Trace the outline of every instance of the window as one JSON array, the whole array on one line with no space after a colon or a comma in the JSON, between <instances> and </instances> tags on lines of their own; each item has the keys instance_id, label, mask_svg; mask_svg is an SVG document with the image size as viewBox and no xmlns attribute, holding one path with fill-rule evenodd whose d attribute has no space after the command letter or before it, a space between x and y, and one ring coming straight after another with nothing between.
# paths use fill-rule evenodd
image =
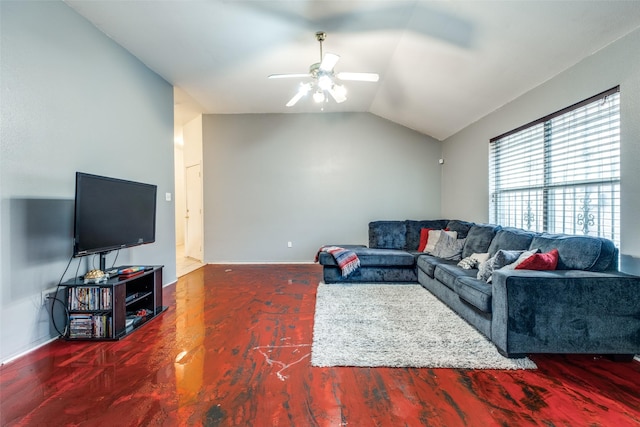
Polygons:
<instances>
[{"instance_id":1,"label":"window","mask_svg":"<svg viewBox=\"0 0 640 427\"><path fill-rule=\"evenodd\" d=\"M619 86L490 140L489 180L490 200L490 219L492 223L540 232L592 235L609 238L618 246L620 242L620 137Z\"/></svg>"}]
</instances>

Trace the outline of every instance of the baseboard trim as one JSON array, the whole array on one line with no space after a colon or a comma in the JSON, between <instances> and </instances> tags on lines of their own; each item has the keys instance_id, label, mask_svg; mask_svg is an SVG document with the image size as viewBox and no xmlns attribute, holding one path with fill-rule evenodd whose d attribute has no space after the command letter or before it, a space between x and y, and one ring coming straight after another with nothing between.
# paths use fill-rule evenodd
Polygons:
<instances>
[{"instance_id":1,"label":"baseboard trim","mask_svg":"<svg viewBox=\"0 0 640 427\"><path fill-rule=\"evenodd\" d=\"M53 337L44 342L39 344L34 347L30 348L10 357L6 360L0 361L0 366L3 366L8 363L15 361L15 360L24 356L38 349L55 341L59 339L59 337Z\"/></svg>"},{"instance_id":2,"label":"baseboard trim","mask_svg":"<svg viewBox=\"0 0 640 427\"><path fill-rule=\"evenodd\" d=\"M175 280L162 285L163 288L173 285L177 284L178 280L177 279Z\"/></svg>"}]
</instances>

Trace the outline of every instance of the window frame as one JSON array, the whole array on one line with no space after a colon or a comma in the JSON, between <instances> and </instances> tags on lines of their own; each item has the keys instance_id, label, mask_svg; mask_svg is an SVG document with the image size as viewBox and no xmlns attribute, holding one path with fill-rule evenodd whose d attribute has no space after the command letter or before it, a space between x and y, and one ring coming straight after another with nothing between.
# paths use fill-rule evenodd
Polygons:
<instances>
[{"instance_id":1,"label":"window frame","mask_svg":"<svg viewBox=\"0 0 640 427\"><path fill-rule=\"evenodd\" d=\"M594 102L604 102L609 96L620 93L620 86L617 86L490 139L489 158L489 211L490 221L505 226L513 226L539 232L564 233L571 234L564 230L567 224L561 224L562 231L558 231L557 219L565 214L562 208L568 200L563 199L561 209L553 210L553 194L556 190L574 187L577 195L581 186L585 192L584 205L576 207L574 213L573 234L577 234L576 225L582 225L582 235L596 235L613 240L617 247L620 243L620 122L621 118L619 97L614 112L606 117L617 117L617 138L612 145L617 145L617 156L614 157L612 177L599 177L593 181L592 185L597 188L598 202L604 193L612 200L612 204L607 233L602 232L600 222L595 233L588 228L593 225L593 216L589 214L589 205L591 197L588 189L590 185L587 181L575 183L569 179L561 182L551 182L551 165L553 158L551 151L562 145L561 139L552 135L551 126L554 119L560 118ZM529 162L528 168L532 169L531 163L534 162L537 168L528 178L523 178L526 183L516 182L510 189L506 183L518 177L514 172L507 176L509 167L501 162L501 156L506 156L509 150L518 149L518 144L522 144L520 149L525 150L528 144L543 152L531 155L541 157L541 166L539 157ZM525 196L529 204L521 220L505 213L508 208L523 211ZM542 204L532 211L530 203L533 197ZM513 197L513 201L500 204L499 200L509 196ZM543 219L536 219L536 225L531 230L533 218L541 214ZM564 171L578 171L581 169L568 167ZM592 172L596 168L584 167L585 172ZM577 136L586 140L586 136L575 133L573 137ZM539 181L532 184L532 176ZM607 193L604 189L606 185L610 186ZM521 136L523 141L514 141ZM525 159L520 154L516 159ZM569 146L576 146L575 141ZM605 216L609 213L603 210ZM506 145L498 146L502 142ZM537 191L542 194L533 194Z\"/></svg>"}]
</instances>

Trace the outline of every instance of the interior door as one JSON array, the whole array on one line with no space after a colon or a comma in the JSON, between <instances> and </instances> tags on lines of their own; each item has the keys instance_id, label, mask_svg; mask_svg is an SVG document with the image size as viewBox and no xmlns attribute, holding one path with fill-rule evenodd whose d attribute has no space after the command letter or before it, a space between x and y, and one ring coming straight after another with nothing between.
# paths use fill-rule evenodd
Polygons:
<instances>
[{"instance_id":1,"label":"interior door","mask_svg":"<svg viewBox=\"0 0 640 427\"><path fill-rule=\"evenodd\" d=\"M186 203L185 256L195 259L201 262L203 261L203 224L202 201L202 188L201 167L200 163L195 165L186 167L185 182L186 188L185 195Z\"/></svg>"}]
</instances>

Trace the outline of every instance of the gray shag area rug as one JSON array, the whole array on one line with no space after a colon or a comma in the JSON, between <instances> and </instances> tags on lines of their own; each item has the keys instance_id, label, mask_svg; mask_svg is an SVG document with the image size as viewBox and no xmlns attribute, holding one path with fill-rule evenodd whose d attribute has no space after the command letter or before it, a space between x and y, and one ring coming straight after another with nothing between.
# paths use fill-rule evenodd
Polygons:
<instances>
[{"instance_id":1,"label":"gray shag area rug","mask_svg":"<svg viewBox=\"0 0 640 427\"><path fill-rule=\"evenodd\" d=\"M374 284L320 284L317 293L311 361L312 366L401 367L480 369L537 369L535 363L528 358L512 359L503 357L490 341L420 285Z\"/></svg>"}]
</instances>

